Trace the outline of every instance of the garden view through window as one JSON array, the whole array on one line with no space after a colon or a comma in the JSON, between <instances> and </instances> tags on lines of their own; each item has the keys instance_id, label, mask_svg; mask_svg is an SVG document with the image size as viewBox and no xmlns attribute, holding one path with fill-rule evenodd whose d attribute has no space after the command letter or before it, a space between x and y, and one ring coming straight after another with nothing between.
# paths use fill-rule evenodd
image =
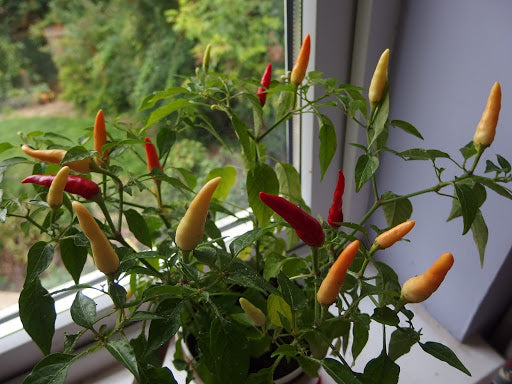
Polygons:
<instances>
[{"instance_id":1,"label":"garden view through window","mask_svg":"<svg viewBox=\"0 0 512 384\"><path fill-rule=\"evenodd\" d=\"M58 165L41 166L21 152L20 148L23 143L38 148L69 148L80 145L92 151L92 129L97 111L103 110L109 137L129 141L142 131L156 143L158 130L168 132L167 146L158 145L165 174L182 182L197 190L212 169L230 165L237 172L236 183L227 200L234 211L246 208L247 199L240 185L245 179L241 172L241 157L233 144L236 139L226 117L212 108L208 121L189 123L197 125L178 141L172 140L175 130L184 128L175 126L176 116L171 114L152 126L144 126L152 110L141 108L143 100L154 93L183 85L182 77L193 74L196 67L203 65L205 51L210 44L209 70L226 73L230 82L242 77L254 78L255 85L259 82L267 63L271 63L274 78L284 74L285 59L283 1L262 0L257 2L215 0L137 1L111 0L105 1L83 0L69 2L62 0L3 0L0 4L0 195L2 202L0 209L0 309L16 302L24 281L28 247L39 239L49 240L49 235L37 230L36 226L21 225L12 217L13 207L19 201L26 205L16 212L36 213L34 220L50 220L44 206L46 190L39 187L39 200L26 203L27 194L33 195L35 186L19 182L32 173L54 174L60 169ZM130 169L134 175L143 173L140 158L145 157L143 142L137 146L117 147L111 151L111 167ZM44 287L58 286L71 280L56 247L51 265L41 276ZM286 159L286 135L284 126L265 137L268 159ZM174 203L190 198L169 183L162 183L162 200L172 209ZM247 105L240 103L233 105L241 116L253 113ZM132 166L123 154L123 163L117 162L116 155L131 150ZM138 188L137 180L123 180L128 188ZM90 256L83 270L94 271ZM124 202L137 208L136 198ZM189 171L193 171L198 180L191 181ZM273 113L269 107L263 113Z\"/></svg>"}]
</instances>

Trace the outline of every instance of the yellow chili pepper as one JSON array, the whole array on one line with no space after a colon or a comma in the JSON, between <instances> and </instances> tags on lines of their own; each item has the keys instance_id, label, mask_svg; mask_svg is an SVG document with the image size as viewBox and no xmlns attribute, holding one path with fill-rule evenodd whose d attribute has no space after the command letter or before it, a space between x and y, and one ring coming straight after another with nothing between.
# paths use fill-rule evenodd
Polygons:
<instances>
[{"instance_id":1,"label":"yellow chili pepper","mask_svg":"<svg viewBox=\"0 0 512 384\"><path fill-rule=\"evenodd\" d=\"M310 34L307 34L304 39L302 44L294 66L291 73L290 80L291 84L299 85L303 80L305 76L309 61L311 41L310 43Z\"/></svg>"},{"instance_id":2,"label":"yellow chili pepper","mask_svg":"<svg viewBox=\"0 0 512 384\"><path fill-rule=\"evenodd\" d=\"M60 164L65 156L67 151L62 149L58 149L38 150L32 148L24 144L21 149L27 155L41 161L56 164ZM92 169L91 168L91 158L85 158L85 159L74 161L68 163L62 164L68 166L72 170L79 173L90 173Z\"/></svg>"},{"instance_id":3,"label":"yellow chili pepper","mask_svg":"<svg viewBox=\"0 0 512 384\"><path fill-rule=\"evenodd\" d=\"M415 224L415 220L411 220L402 223L398 225L379 235L374 241L374 245L378 246L378 248L383 249L387 248L391 246L396 242L402 238L413 228Z\"/></svg>"},{"instance_id":4,"label":"yellow chili pepper","mask_svg":"<svg viewBox=\"0 0 512 384\"><path fill-rule=\"evenodd\" d=\"M100 271L107 275L109 275L117 271L119 267L119 259L111 244L104 233L101 229L88 209L81 203L77 201L73 201L72 204L73 209L78 218L81 227L83 232L88 238L91 246L93 258L96 266Z\"/></svg>"},{"instance_id":5,"label":"yellow chili pepper","mask_svg":"<svg viewBox=\"0 0 512 384\"><path fill-rule=\"evenodd\" d=\"M186 251L191 251L197 246L203 237L205 224L211 199L218 185L222 179L221 177L216 177L205 184L191 202L189 207L177 227L175 241L180 249Z\"/></svg>"},{"instance_id":6,"label":"yellow chili pepper","mask_svg":"<svg viewBox=\"0 0 512 384\"><path fill-rule=\"evenodd\" d=\"M447 273L454 263L454 259L451 253L448 252L441 255L437 261L421 275L413 277L406 281L403 285L401 292L401 298L407 302L412 303L418 303L424 301L436 291L444 279Z\"/></svg>"},{"instance_id":7,"label":"yellow chili pepper","mask_svg":"<svg viewBox=\"0 0 512 384\"><path fill-rule=\"evenodd\" d=\"M326 276L322 282L317 293L317 298L318 302L324 305L330 305L334 303L344 282L346 275L348 269L359 249L360 245L359 240L355 240L348 245L340 254L329 270Z\"/></svg>"},{"instance_id":8,"label":"yellow chili pepper","mask_svg":"<svg viewBox=\"0 0 512 384\"><path fill-rule=\"evenodd\" d=\"M377 104L381 101L388 81L388 66L390 50L386 49L381 55L376 67L370 84L369 91L369 100L372 107Z\"/></svg>"},{"instance_id":9,"label":"yellow chili pepper","mask_svg":"<svg viewBox=\"0 0 512 384\"><path fill-rule=\"evenodd\" d=\"M69 172L69 167L64 165L59 171L55 176L55 177L51 183L49 189L47 196L47 202L49 206L53 209L58 209L62 205L63 199L63 193L67 183Z\"/></svg>"},{"instance_id":10,"label":"yellow chili pepper","mask_svg":"<svg viewBox=\"0 0 512 384\"><path fill-rule=\"evenodd\" d=\"M476 129L473 140L474 144L477 149L482 148L484 149L492 144L494 139L501 106L501 88L499 82L495 82L489 94L486 106L482 114L481 119Z\"/></svg>"},{"instance_id":11,"label":"yellow chili pepper","mask_svg":"<svg viewBox=\"0 0 512 384\"><path fill-rule=\"evenodd\" d=\"M242 309L248 316L253 322L256 326L260 326L260 327L264 325L266 321L266 317L264 313L257 307L245 298L240 298L239 301L240 305Z\"/></svg>"}]
</instances>

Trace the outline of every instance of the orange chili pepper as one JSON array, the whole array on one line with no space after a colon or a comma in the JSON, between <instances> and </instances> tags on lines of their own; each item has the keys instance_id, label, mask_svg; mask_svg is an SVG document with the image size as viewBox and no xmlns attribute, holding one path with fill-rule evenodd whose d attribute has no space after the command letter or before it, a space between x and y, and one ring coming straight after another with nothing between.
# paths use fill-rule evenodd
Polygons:
<instances>
[{"instance_id":1,"label":"orange chili pepper","mask_svg":"<svg viewBox=\"0 0 512 384\"><path fill-rule=\"evenodd\" d=\"M389 247L402 238L413 228L415 224L415 220L411 220L402 223L396 226L381 234L374 240L374 244L380 248L380 249L384 249Z\"/></svg>"},{"instance_id":2,"label":"orange chili pepper","mask_svg":"<svg viewBox=\"0 0 512 384\"><path fill-rule=\"evenodd\" d=\"M309 61L311 43L310 40L310 34L307 34L304 39L302 44L294 66L291 73L290 80L291 84L299 85L303 80L305 76Z\"/></svg>"},{"instance_id":3,"label":"orange chili pepper","mask_svg":"<svg viewBox=\"0 0 512 384\"><path fill-rule=\"evenodd\" d=\"M433 265L429 268L421 275L413 277L406 281L403 285L401 292L401 298L407 302L412 303L418 303L424 301L436 291L444 279L447 273L454 263L454 259L451 253L448 252L441 255L439 259L435 261Z\"/></svg>"},{"instance_id":4,"label":"orange chili pepper","mask_svg":"<svg viewBox=\"0 0 512 384\"><path fill-rule=\"evenodd\" d=\"M67 151L62 149L58 149L38 150L32 148L27 145L23 144L21 148L23 152L29 156L41 161L56 164L60 164L65 156ZM74 161L68 163L62 164L68 166L72 170L79 173L89 173L92 171L91 164L91 158L85 158L85 159Z\"/></svg>"},{"instance_id":5,"label":"orange chili pepper","mask_svg":"<svg viewBox=\"0 0 512 384\"><path fill-rule=\"evenodd\" d=\"M340 254L329 270L326 276L322 282L317 293L317 298L318 302L324 305L330 305L334 303L344 282L348 268L359 250L360 244L359 240L355 240L348 245Z\"/></svg>"},{"instance_id":6,"label":"orange chili pepper","mask_svg":"<svg viewBox=\"0 0 512 384\"><path fill-rule=\"evenodd\" d=\"M481 119L476 129L473 140L476 148L480 147L485 148L491 145L494 139L501 106L501 88L499 82L495 82L489 94L486 106L482 114Z\"/></svg>"},{"instance_id":7,"label":"orange chili pepper","mask_svg":"<svg viewBox=\"0 0 512 384\"><path fill-rule=\"evenodd\" d=\"M101 159L96 158L95 160L99 165L103 165L102 159L107 156L107 151L104 153L102 149L103 145L105 145L107 140L107 136L105 123L103 111L100 109L96 115L94 127L93 132L94 150L97 151Z\"/></svg>"}]
</instances>

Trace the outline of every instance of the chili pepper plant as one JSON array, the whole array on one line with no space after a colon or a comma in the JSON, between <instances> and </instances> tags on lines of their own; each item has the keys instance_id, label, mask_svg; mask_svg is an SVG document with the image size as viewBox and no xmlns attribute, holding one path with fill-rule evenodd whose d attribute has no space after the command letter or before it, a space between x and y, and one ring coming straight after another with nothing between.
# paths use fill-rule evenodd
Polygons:
<instances>
[{"instance_id":1,"label":"chili pepper plant","mask_svg":"<svg viewBox=\"0 0 512 384\"><path fill-rule=\"evenodd\" d=\"M148 114L143 124L122 124L101 110L84 137L64 138L26 134L21 152L2 162L2 173L16 173L20 163L33 163L32 175L22 175L24 192L18 196L4 189L0 218L24 220L23 228L35 227L44 237L29 248L26 280L18 302L23 326L44 355L24 383L64 383L68 369L77 360L103 347L127 368L139 383L176 383L170 367L162 366L162 353L175 342L174 367L186 371L189 382L195 375L208 384L272 383L282 371L298 367L314 378L322 367L337 383L397 383L400 372L400 357L416 346L467 374L471 373L448 347L424 338L407 303L426 300L449 275L457 254L432 255L432 267L401 286L393 269L378 259L378 252L405 238L420 217L413 217L411 197L435 193L454 202L449 218L462 217L464 234L472 231L482 263L488 235L480 208L488 191L510 198L511 165L503 156L490 154L501 104L501 90L496 82L475 135L467 131L467 140L450 154L436 149L413 148L398 152L385 145L389 134L423 136L410 122L389 119L390 105L388 71L389 49L381 56L369 91L357 85L343 84L316 71L307 72L310 42L308 35L292 73L272 80L271 65L262 62L263 79L231 78L211 70L207 54L203 65L179 86L157 91L141 101L140 109ZM354 144L361 150L355 169L355 187L358 191L369 182L374 199L367 213L353 222L344 222L342 207L345 178L340 169L338 184L330 186L334 203L329 211L313 216L301 195L299 171L291 164L271 158L265 151L264 138L296 116L313 113L319 123L321 177L326 172L336 151L337 128L325 112L333 108L341 111L366 134L366 144ZM237 150L243 155L243 170L228 166L211 169L206 180L198 180L191 171L174 167L169 152L176 140L190 130L200 129L225 143L211 117L212 112L224 116L237 138ZM384 151L405 160L429 161L438 180L437 184L399 195L390 191L379 195L376 177ZM55 296L65 291L76 296L70 310L78 331L65 335L64 346L52 342L55 332ZM73 280L65 289L57 291L43 287L40 276L58 256ZM248 210L225 203L236 178L245 177ZM85 285L80 276L89 253L104 276L103 285ZM357 373L353 365L368 343L382 345L381 352L365 360L364 369ZM69 165L68 180L53 192L50 205L47 196L57 168ZM221 216L250 229L227 238L219 223ZM111 297L111 310L100 314L90 289ZM388 221L385 229L367 225L379 210ZM138 172L126 167L125 155L135 156L142 165ZM448 159L456 177L447 178L438 162ZM183 198L166 202L164 190L177 190ZM385 330L378 340L371 340L369 329L376 326ZM487 167L482 175L475 172L477 164L486 157ZM137 336L129 338L126 327L137 328ZM311 86L324 92L311 99ZM240 105L251 111L240 115Z\"/></svg>"}]
</instances>

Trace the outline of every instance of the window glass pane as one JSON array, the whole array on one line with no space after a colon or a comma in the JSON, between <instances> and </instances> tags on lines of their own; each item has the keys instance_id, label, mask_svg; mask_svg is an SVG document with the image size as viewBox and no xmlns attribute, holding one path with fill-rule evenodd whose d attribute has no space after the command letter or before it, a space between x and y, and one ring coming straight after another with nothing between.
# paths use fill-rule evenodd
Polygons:
<instances>
[{"instance_id":1,"label":"window glass pane","mask_svg":"<svg viewBox=\"0 0 512 384\"><path fill-rule=\"evenodd\" d=\"M1 219L0 242L0 292L20 292L25 278L28 248L39 240L48 241L56 248L50 266L41 274L42 284L48 289L68 281L72 278L64 266L57 240L40 228L48 228L48 221L56 219L59 226L55 233L60 233L72 215L63 210L61 218L53 218L44 204L47 188L21 184L20 180L33 173L55 174L59 169L58 165L36 163L18 149L24 143L39 149L82 146L91 151L93 145L91 135L94 118L100 108L104 111L109 137L116 140L139 139L144 136L150 137L160 151L165 150L165 139L157 138L157 132L179 131L179 137L161 160L167 175L186 183L189 169L197 175L197 181L192 189L197 190L212 169L230 164L237 170L237 184L231 191L228 201L234 209L247 207L247 198L243 193L242 160L235 145L236 137L226 117L212 109L203 128L192 121L193 129L185 130L185 121L172 114L143 131L144 123L154 109L139 110L146 96L159 91L183 85L183 76L194 75L195 67L201 67L207 45L212 45L209 70L225 73L236 90L236 79L241 77L252 78L257 85L267 62L273 64L273 77L277 78L285 73L284 14L284 2L268 0L253 2L229 1L167 1L81 0L74 2L51 0L35 2L27 1L7 1L0 8L0 53L3 59L0 65L0 131ZM124 168L134 179L123 179L134 190L126 195L125 206L136 209L140 201L137 177L146 173L143 145L113 148L110 165L113 171ZM286 160L286 133L284 128L274 130L265 140L270 161ZM162 199L170 206L189 197L167 183L162 183ZM252 121L252 111L243 99L234 99L236 112L243 120ZM277 100L270 99L268 108L263 111L264 121L272 121ZM89 256L82 273L96 269ZM33 226L16 217L30 214ZM217 138L204 128L215 127ZM93 175L94 182L102 183L101 176ZM12 302L0 297L0 303ZM104 218L98 208L98 217Z\"/></svg>"}]
</instances>

